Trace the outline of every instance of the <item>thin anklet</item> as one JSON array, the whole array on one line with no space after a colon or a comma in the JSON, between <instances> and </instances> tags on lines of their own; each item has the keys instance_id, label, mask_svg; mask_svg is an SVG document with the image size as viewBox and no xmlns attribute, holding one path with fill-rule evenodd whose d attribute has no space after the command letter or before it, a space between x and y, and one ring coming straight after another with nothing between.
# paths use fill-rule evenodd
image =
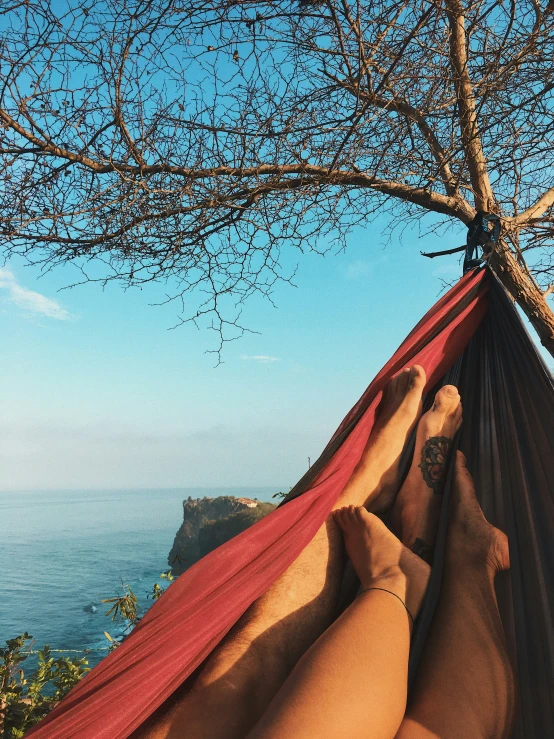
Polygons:
<instances>
[{"instance_id":1,"label":"thin anklet","mask_svg":"<svg viewBox=\"0 0 554 739\"><path fill-rule=\"evenodd\" d=\"M383 588L377 587L372 587L361 590L357 597L363 593L373 590L377 590L389 593L399 600L402 604L411 620L413 627L414 625L414 619L412 615L405 602L395 593L389 590Z\"/></svg>"}]
</instances>

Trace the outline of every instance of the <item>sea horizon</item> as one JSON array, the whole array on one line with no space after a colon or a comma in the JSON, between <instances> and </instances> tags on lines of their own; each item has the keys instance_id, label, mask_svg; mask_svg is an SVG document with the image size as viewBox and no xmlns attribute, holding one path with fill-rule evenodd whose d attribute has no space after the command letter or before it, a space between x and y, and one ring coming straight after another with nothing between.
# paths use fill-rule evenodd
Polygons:
<instances>
[{"instance_id":1,"label":"sea horizon","mask_svg":"<svg viewBox=\"0 0 554 739\"><path fill-rule=\"evenodd\" d=\"M0 494L9 493L44 493L66 492L70 493L81 492L152 492L200 490L259 490L280 489L279 485L239 485L217 486L204 486L200 485L196 486L191 485L189 486L163 486L157 487L153 486L137 487L55 487L19 488L15 487L7 488L0 488ZM280 486L291 488L291 484L286 486Z\"/></svg>"},{"instance_id":2,"label":"sea horizon","mask_svg":"<svg viewBox=\"0 0 554 739\"><path fill-rule=\"evenodd\" d=\"M145 613L152 603L147 597L155 582L160 581L160 574L170 569L168 557L175 535L183 520L183 501L189 498L218 497L228 495L271 501L279 486L262 486L194 487L174 488L103 488L52 490L0 490L0 514L4 531L0 548L0 585L3 595L3 607L0 611L0 644L26 631L34 637L36 649L48 644L54 650L93 650L87 657L91 667L102 658L108 645L104 632L121 637L124 630L104 615L110 606L100 601L121 594L123 583L131 586ZM95 605L95 611L85 610Z\"/></svg>"}]
</instances>

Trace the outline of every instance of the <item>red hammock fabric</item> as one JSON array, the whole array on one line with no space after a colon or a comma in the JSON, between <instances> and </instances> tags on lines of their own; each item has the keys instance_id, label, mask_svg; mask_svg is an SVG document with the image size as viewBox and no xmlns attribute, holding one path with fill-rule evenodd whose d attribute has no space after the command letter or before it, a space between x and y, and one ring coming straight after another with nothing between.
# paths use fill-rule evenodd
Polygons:
<instances>
[{"instance_id":1,"label":"red hammock fabric","mask_svg":"<svg viewBox=\"0 0 554 739\"><path fill-rule=\"evenodd\" d=\"M26 735L40 739L121 739L130 735L163 703L204 660L246 610L288 567L310 541L326 518L360 458L374 422L375 412L388 380L403 368L415 363L422 365L427 373L427 389L431 388L457 360L484 317L487 306L488 274L483 270L468 273L428 312L369 386L360 400L346 417L311 472L294 489L292 499L255 525L205 557L184 573L151 608L128 638L89 673L51 714Z\"/></svg>"}]
</instances>

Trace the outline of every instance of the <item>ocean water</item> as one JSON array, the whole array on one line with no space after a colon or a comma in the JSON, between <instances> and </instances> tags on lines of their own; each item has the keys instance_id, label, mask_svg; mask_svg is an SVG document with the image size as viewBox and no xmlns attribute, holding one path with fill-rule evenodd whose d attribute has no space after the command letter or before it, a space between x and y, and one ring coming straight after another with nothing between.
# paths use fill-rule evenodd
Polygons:
<instances>
[{"instance_id":1,"label":"ocean water","mask_svg":"<svg viewBox=\"0 0 554 739\"><path fill-rule=\"evenodd\" d=\"M123 632L104 615L109 607L99 601L120 594L124 583L129 584L145 610L152 603L146 597L160 573L168 569L167 557L175 535L182 521L182 501L189 496L196 497L231 495L269 500L277 488L240 488L191 489L120 491L48 491L0 492L0 644L26 631L36 639L36 649L48 644L55 649L93 649L87 660L92 667L107 653L101 650L107 646L104 630L116 636ZM86 612L83 608L92 603L97 605L97 613Z\"/></svg>"}]
</instances>

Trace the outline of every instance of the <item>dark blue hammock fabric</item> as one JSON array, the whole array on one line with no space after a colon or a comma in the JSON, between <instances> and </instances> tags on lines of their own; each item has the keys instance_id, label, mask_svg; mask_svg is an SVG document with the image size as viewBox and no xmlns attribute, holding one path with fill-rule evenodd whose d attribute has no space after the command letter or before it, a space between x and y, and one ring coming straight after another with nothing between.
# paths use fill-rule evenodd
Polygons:
<instances>
[{"instance_id":1,"label":"dark blue hammock fabric","mask_svg":"<svg viewBox=\"0 0 554 739\"><path fill-rule=\"evenodd\" d=\"M497 594L510 652L517 675L518 703L513 739L550 739L554 737L554 379L537 351L509 297L493 273L489 272L489 306L485 317L460 358L439 384L453 383L460 389L464 412L464 422L456 444L466 455L475 483L478 497L487 519L509 536L511 569L497 577ZM450 478L445 493L432 574L425 605L420 615L411 653L410 674L413 681L440 593L450 494Z\"/></svg>"}]
</instances>

